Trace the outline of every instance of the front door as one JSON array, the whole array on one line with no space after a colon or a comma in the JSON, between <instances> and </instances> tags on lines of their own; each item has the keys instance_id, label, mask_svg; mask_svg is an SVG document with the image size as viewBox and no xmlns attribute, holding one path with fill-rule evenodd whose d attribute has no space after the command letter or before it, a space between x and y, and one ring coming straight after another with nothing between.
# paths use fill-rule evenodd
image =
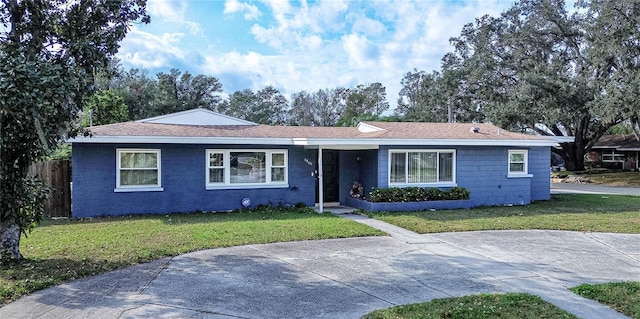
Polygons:
<instances>
[{"instance_id":1,"label":"front door","mask_svg":"<svg viewBox=\"0 0 640 319\"><path fill-rule=\"evenodd\" d=\"M323 172L323 202L339 202L339 152L335 150L323 150L322 156L323 158L323 164L322 168ZM316 188L316 202L319 202L318 188Z\"/></svg>"}]
</instances>

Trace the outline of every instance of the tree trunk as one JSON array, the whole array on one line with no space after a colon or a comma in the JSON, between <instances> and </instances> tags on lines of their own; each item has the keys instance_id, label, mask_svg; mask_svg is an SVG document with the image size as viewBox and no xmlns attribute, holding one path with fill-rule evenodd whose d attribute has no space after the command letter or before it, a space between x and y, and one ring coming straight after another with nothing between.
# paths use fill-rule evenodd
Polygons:
<instances>
[{"instance_id":1,"label":"tree trunk","mask_svg":"<svg viewBox=\"0 0 640 319\"><path fill-rule=\"evenodd\" d=\"M20 229L18 225L12 221L4 221L0 223L0 259L7 257L14 259L22 259L23 255L20 253L19 246L21 235Z\"/></svg>"},{"instance_id":2,"label":"tree trunk","mask_svg":"<svg viewBox=\"0 0 640 319\"><path fill-rule=\"evenodd\" d=\"M569 171L581 171L585 170L584 161L584 156L586 152L583 147L579 146L578 147L575 142L573 143L561 143L561 150L553 148L552 147L552 151L559 155L563 158L565 168Z\"/></svg>"},{"instance_id":3,"label":"tree trunk","mask_svg":"<svg viewBox=\"0 0 640 319\"><path fill-rule=\"evenodd\" d=\"M569 171L583 171L585 170L584 161L583 155L578 155L577 152L569 155L573 155L569 158L565 160L565 168Z\"/></svg>"}]
</instances>

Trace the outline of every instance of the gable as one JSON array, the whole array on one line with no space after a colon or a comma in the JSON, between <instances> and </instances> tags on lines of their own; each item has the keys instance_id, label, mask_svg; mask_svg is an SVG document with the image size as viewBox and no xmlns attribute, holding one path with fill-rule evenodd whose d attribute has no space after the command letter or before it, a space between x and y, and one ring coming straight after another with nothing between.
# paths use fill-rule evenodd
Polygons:
<instances>
[{"instance_id":1,"label":"gable","mask_svg":"<svg viewBox=\"0 0 640 319\"><path fill-rule=\"evenodd\" d=\"M141 123L170 124L178 125L207 126L224 126L247 125L258 125L255 123L251 122L229 116L205 109L194 109L165 115L135 121Z\"/></svg>"}]
</instances>

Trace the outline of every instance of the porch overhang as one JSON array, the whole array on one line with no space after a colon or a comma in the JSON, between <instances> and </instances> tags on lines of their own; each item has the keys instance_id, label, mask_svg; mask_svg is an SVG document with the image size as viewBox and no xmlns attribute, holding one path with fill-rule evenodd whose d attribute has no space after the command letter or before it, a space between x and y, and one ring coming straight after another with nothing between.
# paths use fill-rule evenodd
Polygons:
<instances>
[{"instance_id":1,"label":"porch overhang","mask_svg":"<svg viewBox=\"0 0 640 319\"><path fill-rule=\"evenodd\" d=\"M540 139L512 140L508 139L500 140L470 139L408 139L386 138L347 138L343 139L327 138L317 139L319 138L292 138L293 145L297 145L304 146L308 148L322 146L324 147L330 145L337 149L341 149L338 147L352 147L347 149L368 149L377 149L382 145L399 145L422 146L426 145L433 146L511 146L531 147L540 146L556 146L558 142L554 139Z\"/></svg>"},{"instance_id":2,"label":"porch overhang","mask_svg":"<svg viewBox=\"0 0 640 319\"><path fill-rule=\"evenodd\" d=\"M347 145L331 144L327 144L325 145L305 145L304 148L307 149L314 149L337 150L375 150L379 149L379 145L363 145L355 144Z\"/></svg>"}]
</instances>

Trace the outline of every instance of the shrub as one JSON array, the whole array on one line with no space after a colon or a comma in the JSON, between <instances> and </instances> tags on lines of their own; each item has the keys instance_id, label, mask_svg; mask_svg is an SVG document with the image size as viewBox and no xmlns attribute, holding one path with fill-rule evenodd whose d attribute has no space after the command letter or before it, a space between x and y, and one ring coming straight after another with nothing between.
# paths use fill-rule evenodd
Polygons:
<instances>
[{"instance_id":1,"label":"shrub","mask_svg":"<svg viewBox=\"0 0 640 319\"><path fill-rule=\"evenodd\" d=\"M460 187L455 187L451 188L447 193L448 193L449 197L448 199L453 200L460 200L469 199L470 195L470 193L467 189Z\"/></svg>"},{"instance_id":2,"label":"shrub","mask_svg":"<svg viewBox=\"0 0 640 319\"><path fill-rule=\"evenodd\" d=\"M446 198L445 192L438 188L430 188L427 192L427 200L432 201L442 200L446 199L445 196Z\"/></svg>"},{"instance_id":3,"label":"shrub","mask_svg":"<svg viewBox=\"0 0 640 319\"><path fill-rule=\"evenodd\" d=\"M406 187L408 188L373 188L369 195L369 202L408 202L425 201L448 200L460 200L469 199L470 193L467 189L460 187L454 187L449 190L444 191L438 188Z\"/></svg>"}]
</instances>

